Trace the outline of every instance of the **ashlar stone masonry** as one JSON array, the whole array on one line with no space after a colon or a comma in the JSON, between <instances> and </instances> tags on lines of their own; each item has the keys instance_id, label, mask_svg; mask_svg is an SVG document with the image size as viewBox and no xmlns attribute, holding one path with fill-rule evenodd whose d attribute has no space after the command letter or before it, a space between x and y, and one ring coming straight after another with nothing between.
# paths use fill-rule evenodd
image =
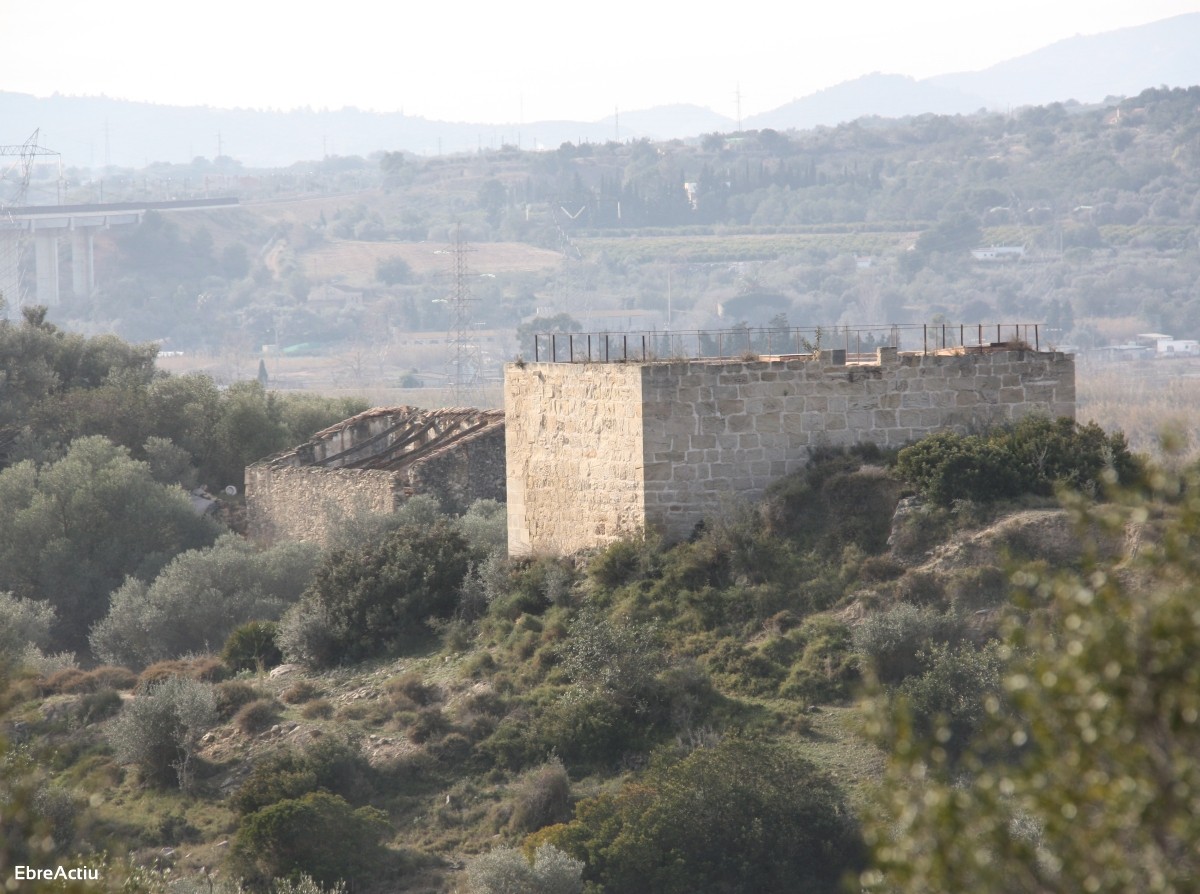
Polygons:
<instances>
[{"instance_id":1,"label":"ashlar stone masonry","mask_svg":"<svg viewBox=\"0 0 1200 894\"><path fill-rule=\"evenodd\" d=\"M509 550L513 554L572 552L647 530L657 530L669 540L686 538L701 520L733 497L760 498L770 483L805 466L813 448L869 442L896 448L940 429L966 433L1034 414L1075 417L1075 375L1073 357L1060 353L987 347L956 352L900 354L893 348L879 349L874 363L835 363L835 351L819 356L630 363L518 363L505 366L505 422Z\"/></svg>"}]
</instances>

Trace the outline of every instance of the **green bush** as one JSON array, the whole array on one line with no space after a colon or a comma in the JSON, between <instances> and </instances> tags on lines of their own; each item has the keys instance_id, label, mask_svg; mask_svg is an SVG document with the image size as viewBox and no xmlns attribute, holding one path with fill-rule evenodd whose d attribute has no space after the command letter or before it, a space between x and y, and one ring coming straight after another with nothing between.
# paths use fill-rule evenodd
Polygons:
<instances>
[{"instance_id":1,"label":"green bush","mask_svg":"<svg viewBox=\"0 0 1200 894\"><path fill-rule=\"evenodd\" d=\"M786 680L780 685L780 695L809 703L827 703L839 701L849 696L851 687L859 678L857 657L854 652L853 635L849 627L831 618L822 616L807 620L793 635L802 642L801 656L793 663Z\"/></svg>"},{"instance_id":2,"label":"green bush","mask_svg":"<svg viewBox=\"0 0 1200 894\"><path fill-rule=\"evenodd\" d=\"M611 590L621 586L633 580L647 576L655 564L658 544L651 540L626 538L615 542L606 547L592 559L588 566L588 575L601 587Z\"/></svg>"},{"instance_id":3,"label":"green bush","mask_svg":"<svg viewBox=\"0 0 1200 894\"><path fill-rule=\"evenodd\" d=\"M585 878L611 894L691 894L697 892L753 891L768 894L839 891L842 875L861 866L863 848L857 826L837 786L785 744L733 738L693 752L678 762L657 761L642 778L625 784L617 794L603 794L579 804L572 822L542 830L530 842L551 843L586 862Z\"/></svg>"},{"instance_id":4,"label":"green bush","mask_svg":"<svg viewBox=\"0 0 1200 894\"><path fill-rule=\"evenodd\" d=\"M352 882L374 870L377 874L384 855L381 840L389 830L385 815L379 810L369 807L353 808L343 798L324 792L311 792L300 798L281 800L244 817L237 832L233 852L234 862L252 882L308 875L321 884L332 884L340 880Z\"/></svg>"},{"instance_id":5,"label":"green bush","mask_svg":"<svg viewBox=\"0 0 1200 894\"><path fill-rule=\"evenodd\" d=\"M287 656L320 667L340 660L355 661L381 654L404 640L428 635L427 619L451 617L457 607L460 587L474 557L464 538L442 519L426 526L404 525L358 548L334 551L319 567L301 603L282 621L279 642Z\"/></svg>"},{"instance_id":6,"label":"green bush","mask_svg":"<svg viewBox=\"0 0 1200 894\"><path fill-rule=\"evenodd\" d=\"M956 642L962 635L961 624L952 616L941 613L931 608L899 603L888 609L869 615L854 630L853 638L855 650L861 655L868 669L883 683L896 683L924 669L921 653L939 643Z\"/></svg>"},{"instance_id":7,"label":"green bush","mask_svg":"<svg viewBox=\"0 0 1200 894\"><path fill-rule=\"evenodd\" d=\"M77 710L77 715L82 723L86 725L104 720L116 714L121 710L123 703L120 693L112 689L106 689L95 692L86 693L81 697Z\"/></svg>"},{"instance_id":8,"label":"green bush","mask_svg":"<svg viewBox=\"0 0 1200 894\"><path fill-rule=\"evenodd\" d=\"M363 804L373 789L373 776L370 766L354 743L337 736L329 736L316 741L303 750L285 749L271 753L255 764L251 773L231 798L231 804L239 813L248 814L282 800L299 798L308 793L320 789L336 794L353 804Z\"/></svg>"},{"instance_id":9,"label":"green bush","mask_svg":"<svg viewBox=\"0 0 1200 894\"><path fill-rule=\"evenodd\" d=\"M274 619L298 599L313 575L315 552L301 544L289 543L261 551L237 535L226 535L212 547L180 554L149 584L131 578L113 593L109 613L94 626L89 639L93 652L106 661L140 667L153 662L208 650L210 644L225 643L239 626L258 619Z\"/></svg>"},{"instance_id":10,"label":"green bush","mask_svg":"<svg viewBox=\"0 0 1200 894\"><path fill-rule=\"evenodd\" d=\"M1058 484L1091 493L1100 487L1106 470L1111 470L1115 483L1130 483L1140 471L1121 434L1107 434L1096 424L1081 425L1066 417L1054 420L1041 417L1030 417L983 435L964 436L950 432L935 433L900 451L896 466L897 472L931 502L944 507L963 499L983 502L1026 494L1051 495Z\"/></svg>"},{"instance_id":11,"label":"green bush","mask_svg":"<svg viewBox=\"0 0 1200 894\"><path fill-rule=\"evenodd\" d=\"M245 671L262 671L277 666L282 662L283 656L276 642L278 627L276 623L268 621L251 621L235 629L226 641L220 657L234 672Z\"/></svg>"},{"instance_id":12,"label":"green bush","mask_svg":"<svg viewBox=\"0 0 1200 894\"><path fill-rule=\"evenodd\" d=\"M173 677L151 685L125 706L120 715L111 723L108 733L119 762L135 764L145 780L158 784L176 783L186 791L191 784L191 768L200 738L217 721L214 687L210 684L178 677Z\"/></svg>"},{"instance_id":13,"label":"green bush","mask_svg":"<svg viewBox=\"0 0 1200 894\"><path fill-rule=\"evenodd\" d=\"M5 664L16 663L29 645L44 649L51 643L51 631L55 621L55 612L53 607L45 601L17 598L10 592L0 592L0 671Z\"/></svg>"},{"instance_id":14,"label":"green bush","mask_svg":"<svg viewBox=\"0 0 1200 894\"><path fill-rule=\"evenodd\" d=\"M466 865L467 894L579 894L583 886L582 877L583 863L570 857L551 845L545 844L534 850L532 863L520 851L510 848L498 848L470 859Z\"/></svg>"},{"instance_id":15,"label":"green bush","mask_svg":"<svg viewBox=\"0 0 1200 894\"><path fill-rule=\"evenodd\" d=\"M933 646L921 659L928 669L918 676L909 677L897 689L898 696L906 701L912 722L914 735L927 742L937 742L946 752L950 760L956 760L981 728L986 717L985 701L989 696L999 698L1002 694L1001 680L1003 665L996 643L992 643L980 649L964 644L953 650L944 645Z\"/></svg>"}]
</instances>

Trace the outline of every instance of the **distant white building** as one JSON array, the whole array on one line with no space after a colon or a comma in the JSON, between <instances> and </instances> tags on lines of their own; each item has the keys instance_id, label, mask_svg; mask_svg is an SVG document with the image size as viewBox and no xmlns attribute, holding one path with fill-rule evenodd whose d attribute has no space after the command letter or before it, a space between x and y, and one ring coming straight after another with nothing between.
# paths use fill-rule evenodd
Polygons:
<instances>
[{"instance_id":1,"label":"distant white building","mask_svg":"<svg viewBox=\"0 0 1200 894\"><path fill-rule=\"evenodd\" d=\"M1175 339L1171 335L1162 333L1143 333L1136 336L1137 343L1153 349L1155 357L1168 359L1172 358L1195 357L1200 357L1200 341L1187 339Z\"/></svg>"},{"instance_id":2,"label":"distant white building","mask_svg":"<svg viewBox=\"0 0 1200 894\"><path fill-rule=\"evenodd\" d=\"M971 249L971 253L974 259L979 260L1018 260L1024 257L1025 251L1024 246L992 246Z\"/></svg>"}]
</instances>

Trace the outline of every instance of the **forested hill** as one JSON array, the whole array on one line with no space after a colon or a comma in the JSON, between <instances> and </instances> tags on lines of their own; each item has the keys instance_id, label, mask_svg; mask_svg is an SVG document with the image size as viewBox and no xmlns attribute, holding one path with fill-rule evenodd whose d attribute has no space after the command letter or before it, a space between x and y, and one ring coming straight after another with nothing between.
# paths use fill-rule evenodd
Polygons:
<instances>
[{"instance_id":1,"label":"forested hill","mask_svg":"<svg viewBox=\"0 0 1200 894\"><path fill-rule=\"evenodd\" d=\"M105 179L108 198L205 185L237 191L243 202L238 210L147 218L140 227L97 239L98 293L82 301L68 300L50 316L61 325L139 340L172 339L171 348L226 350L225 342L347 344L389 331L447 331L447 259L438 256L456 231L481 250L471 257L479 327L510 332L537 312L610 314L594 325L613 326L611 315L631 311L643 326L666 324L667 307L686 328L767 324L778 312L803 325L927 320L935 314L968 321L1002 318L1047 321L1066 343L1085 346L1152 330L1190 338L1199 332L1200 88L1151 90L1109 106L1050 105L1003 115L874 119L791 134L770 130L708 135L697 142L567 143L548 153L508 148L426 160L397 152L368 157L330 157L302 171L243 171L230 159L151 168ZM990 245L1017 247L1024 253L1020 263L980 263L970 249ZM66 184L72 200L96 198L97 184L80 177ZM430 374L425 357L405 355L396 366ZM716 314L734 298L751 305L723 322ZM499 357L512 357L516 343L496 349Z\"/></svg>"}]
</instances>

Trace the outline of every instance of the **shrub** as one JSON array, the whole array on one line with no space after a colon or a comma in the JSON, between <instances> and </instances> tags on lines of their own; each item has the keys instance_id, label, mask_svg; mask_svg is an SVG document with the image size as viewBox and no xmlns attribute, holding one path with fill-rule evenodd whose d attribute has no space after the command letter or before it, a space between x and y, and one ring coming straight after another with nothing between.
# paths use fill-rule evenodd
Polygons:
<instances>
[{"instance_id":1,"label":"shrub","mask_svg":"<svg viewBox=\"0 0 1200 894\"><path fill-rule=\"evenodd\" d=\"M250 774L231 798L231 804L239 813L248 814L282 800L299 798L308 793L320 789L333 793L355 804L363 803L373 791L373 771L355 743L337 736L330 736L316 741L301 751L289 748L274 751L255 763Z\"/></svg>"},{"instance_id":2,"label":"shrub","mask_svg":"<svg viewBox=\"0 0 1200 894\"><path fill-rule=\"evenodd\" d=\"M917 488L931 502L947 507L956 499L987 501L1027 493L1049 495L1058 484L1087 492L1099 489L1105 469L1112 471L1117 482L1130 483L1139 473L1139 466L1119 432L1109 436L1095 423L1082 425L1066 417L1055 420L1033 416L985 435L962 436L948 431L931 435L899 452L896 468L899 474Z\"/></svg>"},{"instance_id":3,"label":"shrub","mask_svg":"<svg viewBox=\"0 0 1200 894\"><path fill-rule=\"evenodd\" d=\"M457 521L456 526L471 546L481 552L492 552L503 553L507 548L507 510L505 504L489 499L475 501Z\"/></svg>"},{"instance_id":4,"label":"shrub","mask_svg":"<svg viewBox=\"0 0 1200 894\"><path fill-rule=\"evenodd\" d=\"M626 538L610 544L592 559L588 566L588 575L600 586L610 590L621 586L633 580L647 576L656 561L657 544L652 541Z\"/></svg>"},{"instance_id":5,"label":"shrub","mask_svg":"<svg viewBox=\"0 0 1200 894\"><path fill-rule=\"evenodd\" d=\"M4 664L18 660L30 644L44 650L50 644L51 632L55 619L55 610L49 603L37 600L19 598L8 592L0 592L0 669Z\"/></svg>"},{"instance_id":6,"label":"shrub","mask_svg":"<svg viewBox=\"0 0 1200 894\"><path fill-rule=\"evenodd\" d=\"M385 690L400 707L406 704L421 706L428 706L438 701L438 692L436 688L428 685L420 675L414 672L410 672L388 680L385 686Z\"/></svg>"},{"instance_id":7,"label":"shrub","mask_svg":"<svg viewBox=\"0 0 1200 894\"><path fill-rule=\"evenodd\" d=\"M1002 694L1001 675L1003 664L997 644L993 643L978 649L966 643L953 650L944 645L933 646L921 659L928 669L922 675L909 677L898 687L897 694L907 702L915 736L928 742L938 741L953 762L960 756L986 718L985 701L988 696L999 698Z\"/></svg>"},{"instance_id":8,"label":"shrub","mask_svg":"<svg viewBox=\"0 0 1200 894\"><path fill-rule=\"evenodd\" d=\"M235 727L243 734L249 736L257 735L272 726L278 718L280 707L273 699L261 698L245 704L238 710L233 719Z\"/></svg>"},{"instance_id":9,"label":"shrub","mask_svg":"<svg viewBox=\"0 0 1200 894\"><path fill-rule=\"evenodd\" d=\"M92 693L108 689L131 690L137 685L138 676L125 667L101 666L87 672L72 667L55 672L44 682L44 687L48 692L67 693Z\"/></svg>"},{"instance_id":10,"label":"shrub","mask_svg":"<svg viewBox=\"0 0 1200 894\"><path fill-rule=\"evenodd\" d=\"M226 641L220 657L232 671L262 671L279 665L284 657L276 643L278 624L268 621L251 621L235 629Z\"/></svg>"},{"instance_id":11,"label":"shrub","mask_svg":"<svg viewBox=\"0 0 1200 894\"><path fill-rule=\"evenodd\" d=\"M785 744L728 738L713 747L695 750L678 762L657 761L641 779L627 783L615 794L604 794L580 803L571 823L541 830L530 843L550 843L585 861L587 879L611 894L637 894L647 891L675 894L698 891L750 891L772 894L838 891L842 874L861 865L863 849L857 826L836 785Z\"/></svg>"},{"instance_id":12,"label":"shrub","mask_svg":"<svg viewBox=\"0 0 1200 894\"><path fill-rule=\"evenodd\" d=\"M284 703L292 705L301 704L313 700L322 694L320 689L310 681L301 679L282 693L281 698Z\"/></svg>"},{"instance_id":13,"label":"shrub","mask_svg":"<svg viewBox=\"0 0 1200 894\"><path fill-rule=\"evenodd\" d=\"M228 676L228 669L220 660L210 656L201 656L193 659L168 660L157 662L144 669L138 677L137 691L143 691L155 684L175 677L214 683L219 682Z\"/></svg>"},{"instance_id":14,"label":"shrub","mask_svg":"<svg viewBox=\"0 0 1200 894\"><path fill-rule=\"evenodd\" d=\"M249 814L283 800L299 798L318 787L316 770L302 753L288 749L271 753L255 763L251 772L230 799L231 806L241 814Z\"/></svg>"},{"instance_id":15,"label":"shrub","mask_svg":"<svg viewBox=\"0 0 1200 894\"><path fill-rule=\"evenodd\" d=\"M332 628L332 617L328 608L315 597L305 597L286 612L280 620L276 638L276 642L287 661L302 664L310 668L323 668L335 664L339 656L339 645Z\"/></svg>"},{"instance_id":16,"label":"shrub","mask_svg":"<svg viewBox=\"0 0 1200 894\"><path fill-rule=\"evenodd\" d=\"M803 643L801 655L793 665L786 679L781 685L779 694L808 703L829 703L848 697L851 684L858 679L858 663L854 652L853 633L847 626L827 617L818 617L806 621L796 633Z\"/></svg>"},{"instance_id":17,"label":"shrub","mask_svg":"<svg viewBox=\"0 0 1200 894\"><path fill-rule=\"evenodd\" d=\"M77 715L82 723L86 725L102 721L118 713L122 709L123 701L119 693L111 688L94 692L85 693L81 698L77 710Z\"/></svg>"},{"instance_id":18,"label":"shrub","mask_svg":"<svg viewBox=\"0 0 1200 894\"><path fill-rule=\"evenodd\" d=\"M533 832L545 826L566 821L570 818L571 804L569 778L560 760L555 757L540 767L530 771L522 778L514 794L514 803L509 825L514 831Z\"/></svg>"},{"instance_id":19,"label":"shrub","mask_svg":"<svg viewBox=\"0 0 1200 894\"><path fill-rule=\"evenodd\" d=\"M298 611L319 618L328 625L328 639L314 646L311 621L305 622L303 636L293 636L293 620L283 622L280 640L286 654L299 651L301 660L318 665L329 664L336 656L351 662L382 653L402 639L426 633L425 619L450 617L457 606L458 592L473 557L465 540L442 519L428 526L404 525L357 549L336 551L319 567Z\"/></svg>"},{"instance_id":20,"label":"shrub","mask_svg":"<svg viewBox=\"0 0 1200 894\"><path fill-rule=\"evenodd\" d=\"M233 851L234 861L252 881L307 874L321 884L332 884L340 880L353 881L358 876L378 867L383 855L381 840L389 829L384 813L371 807L353 808L342 798L325 792L311 792L300 798L282 800L244 816L237 833Z\"/></svg>"},{"instance_id":21,"label":"shrub","mask_svg":"<svg viewBox=\"0 0 1200 894\"><path fill-rule=\"evenodd\" d=\"M68 853L75 836L76 828L82 805L71 792L57 785L42 784L35 793L32 804L35 813L46 825L52 837L55 849L59 853Z\"/></svg>"},{"instance_id":22,"label":"shrub","mask_svg":"<svg viewBox=\"0 0 1200 894\"><path fill-rule=\"evenodd\" d=\"M131 578L113 593L109 613L94 626L89 637L93 653L108 662L136 666L203 651L226 641L239 626L255 619L275 619L297 600L311 578L316 559L315 552L300 544L283 544L261 552L241 537L228 534L210 548L181 553L149 584Z\"/></svg>"},{"instance_id":23,"label":"shrub","mask_svg":"<svg viewBox=\"0 0 1200 894\"><path fill-rule=\"evenodd\" d=\"M428 706L420 709L406 731L407 735L413 742L421 744L449 730L450 724L439 706Z\"/></svg>"},{"instance_id":24,"label":"shrub","mask_svg":"<svg viewBox=\"0 0 1200 894\"><path fill-rule=\"evenodd\" d=\"M951 575L947 583L947 595L952 609L961 614L994 607L1004 602L1007 598L1010 587L1008 574L1002 569L993 565L963 569Z\"/></svg>"},{"instance_id":25,"label":"shrub","mask_svg":"<svg viewBox=\"0 0 1200 894\"><path fill-rule=\"evenodd\" d=\"M245 680L228 680L217 684L215 688L216 708L218 717L223 721L231 719L237 711L245 705L262 697L261 693Z\"/></svg>"},{"instance_id":26,"label":"shrub","mask_svg":"<svg viewBox=\"0 0 1200 894\"><path fill-rule=\"evenodd\" d=\"M519 850L501 847L469 859L466 868L468 894L579 894L583 888L582 876L583 864L549 844L544 844L535 849L531 863Z\"/></svg>"},{"instance_id":27,"label":"shrub","mask_svg":"<svg viewBox=\"0 0 1200 894\"><path fill-rule=\"evenodd\" d=\"M862 656L867 666L882 683L895 683L923 669L923 664L919 654L934 644L955 641L961 636L961 628L956 619L927 607L922 608L906 603L899 603L891 608L868 616L854 630L853 638L856 651Z\"/></svg>"},{"instance_id":28,"label":"shrub","mask_svg":"<svg viewBox=\"0 0 1200 894\"><path fill-rule=\"evenodd\" d=\"M318 698L305 704L301 712L301 716L306 720L328 719L332 718L334 714L334 707L332 703L326 699L322 698Z\"/></svg>"},{"instance_id":29,"label":"shrub","mask_svg":"<svg viewBox=\"0 0 1200 894\"><path fill-rule=\"evenodd\" d=\"M191 766L200 738L216 721L216 703L213 685L176 677L151 684L144 692L132 700L110 726L109 735L119 762L134 764L146 781L165 785L175 780L181 789L188 790L191 782Z\"/></svg>"}]
</instances>

